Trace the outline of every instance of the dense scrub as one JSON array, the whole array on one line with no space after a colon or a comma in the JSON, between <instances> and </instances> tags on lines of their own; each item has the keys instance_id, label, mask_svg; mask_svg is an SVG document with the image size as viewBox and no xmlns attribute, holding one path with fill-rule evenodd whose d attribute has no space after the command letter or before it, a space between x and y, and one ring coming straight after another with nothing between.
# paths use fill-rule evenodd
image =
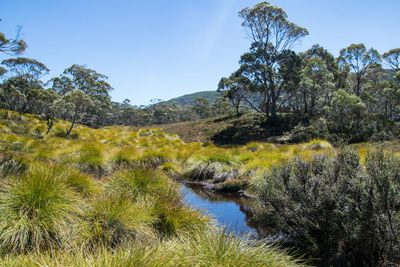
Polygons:
<instances>
[{"instance_id":1,"label":"dense scrub","mask_svg":"<svg viewBox=\"0 0 400 267\"><path fill-rule=\"evenodd\" d=\"M270 173L254 181L254 187L257 192L258 198L254 208L258 220L266 224L271 224L289 237L288 244L296 247L310 257L319 258L314 262L323 266L374 266L380 264L399 263L400 236L400 160L392 153L372 150L367 153L363 165L357 152L346 149L332 155L323 154L314 156L312 160L295 159L294 161L273 168Z\"/></svg>"},{"instance_id":2,"label":"dense scrub","mask_svg":"<svg viewBox=\"0 0 400 267\"><path fill-rule=\"evenodd\" d=\"M267 153L266 148L272 149L275 156L285 152L289 158L294 154L308 154L305 150L294 151L295 147L279 148L261 144L253 144L248 147L225 149L194 143L185 144L177 136L164 134L158 128L134 131L126 127L110 127L98 129L91 129L78 124L73 128L74 135L65 135L64 129L70 124L63 121L54 122L53 131L46 135L46 122L33 115L20 115L9 111L9 117L0 121L0 213L0 265L13 266L218 266L294 266L299 264L284 252L264 243L252 241L247 237L238 237L217 229L209 219L200 212L185 206L182 201L178 184L170 177L177 178L207 163L227 165L238 173L245 173L251 170L267 168L266 161L254 162L255 166L247 165L255 159L248 157L253 153ZM236 176L226 180L237 181ZM249 179L248 175L242 179Z\"/></svg>"}]
</instances>

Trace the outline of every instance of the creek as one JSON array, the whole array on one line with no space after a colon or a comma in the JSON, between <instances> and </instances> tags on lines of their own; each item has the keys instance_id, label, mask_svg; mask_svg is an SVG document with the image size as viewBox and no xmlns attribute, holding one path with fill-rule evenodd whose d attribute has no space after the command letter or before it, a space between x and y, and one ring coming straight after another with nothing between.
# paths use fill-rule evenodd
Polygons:
<instances>
[{"instance_id":1,"label":"creek","mask_svg":"<svg viewBox=\"0 0 400 267\"><path fill-rule=\"evenodd\" d=\"M272 233L272 229L258 225L252 218L252 213L250 209L250 205L253 200L249 197L243 196L238 193L217 193L204 188L203 185L186 183L181 185L181 190L183 198L186 204L187 205L202 211L207 215L211 216L218 224L226 229L230 232L237 234L251 234L262 237L268 236Z\"/></svg>"}]
</instances>

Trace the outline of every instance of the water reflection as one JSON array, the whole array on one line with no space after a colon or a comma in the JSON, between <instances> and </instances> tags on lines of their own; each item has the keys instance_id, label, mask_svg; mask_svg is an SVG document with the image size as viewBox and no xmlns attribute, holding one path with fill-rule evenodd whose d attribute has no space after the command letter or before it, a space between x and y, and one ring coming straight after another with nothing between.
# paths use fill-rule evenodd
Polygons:
<instances>
[{"instance_id":1,"label":"water reflection","mask_svg":"<svg viewBox=\"0 0 400 267\"><path fill-rule=\"evenodd\" d=\"M272 234L272 229L258 225L252 218L253 217L249 207L251 200L250 198L244 197L238 194L219 193L204 189L203 186L196 184L183 184L181 190L186 203L191 206L202 210L213 217L219 223L225 227L230 231L237 233L251 233L260 236L266 236Z\"/></svg>"}]
</instances>

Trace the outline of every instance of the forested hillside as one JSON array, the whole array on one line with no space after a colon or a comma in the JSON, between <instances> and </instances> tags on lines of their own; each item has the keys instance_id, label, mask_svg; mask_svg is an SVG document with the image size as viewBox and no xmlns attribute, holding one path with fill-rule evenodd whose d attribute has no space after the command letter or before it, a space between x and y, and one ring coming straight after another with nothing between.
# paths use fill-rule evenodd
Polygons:
<instances>
[{"instance_id":1,"label":"forested hillside","mask_svg":"<svg viewBox=\"0 0 400 267\"><path fill-rule=\"evenodd\" d=\"M165 101L166 103L170 104L175 103L180 106L184 106L188 105L191 106L195 105L195 100L198 98L203 98L207 100L212 104L216 101L217 98L222 96L222 94L215 91L200 91L202 92L198 92L190 94L185 95Z\"/></svg>"}]
</instances>

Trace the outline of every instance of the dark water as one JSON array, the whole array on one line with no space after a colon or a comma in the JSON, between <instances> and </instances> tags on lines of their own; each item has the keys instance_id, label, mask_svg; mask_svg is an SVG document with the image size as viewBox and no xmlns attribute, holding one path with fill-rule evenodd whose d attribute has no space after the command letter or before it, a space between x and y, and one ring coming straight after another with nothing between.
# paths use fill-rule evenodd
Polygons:
<instances>
[{"instance_id":1,"label":"dark water","mask_svg":"<svg viewBox=\"0 0 400 267\"><path fill-rule=\"evenodd\" d=\"M236 233L251 233L259 236L263 236L271 234L271 229L259 226L252 218L252 214L249 207L251 199L237 194L220 193L212 192L203 188L201 185L193 184L183 184L181 190L185 201L187 205L201 210L215 219L218 223L229 231Z\"/></svg>"}]
</instances>

